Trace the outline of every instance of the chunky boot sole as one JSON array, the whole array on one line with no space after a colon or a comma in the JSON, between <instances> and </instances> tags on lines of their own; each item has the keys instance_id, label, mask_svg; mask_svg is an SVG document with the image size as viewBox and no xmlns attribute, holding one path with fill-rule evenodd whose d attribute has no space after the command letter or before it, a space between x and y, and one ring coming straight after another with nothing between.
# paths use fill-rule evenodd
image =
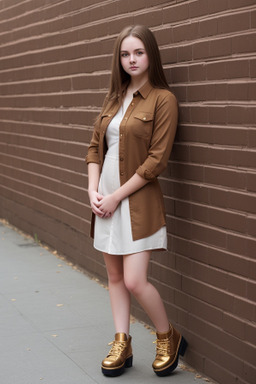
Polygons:
<instances>
[{"instance_id":1,"label":"chunky boot sole","mask_svg":"<svg viewBox=\"0 0 256 384\"><path fill-rule=\"evenodd\" d=\"M188 345L186 340L182 337L181 340L176 358L174 362L168 367L166 367L161 370L155 370L153 371L157 374L156 375L161 377L170 375L175 369L177 367L179 358L179 355L184 356L187 346Z\"/></svg>"},{"instance_id":2,"label":"chunky boot sole","mask_svg":"<svg viewBox=\"0 0 256 384\"><path fill-rule=\"evenodd\" d=\"M123 374L125 370L125 368L129 368L132 367L133 360L133 356L131 356L126 359L126 361L121 366L114 368L106 368L102 366L102 372L105 376L114 377L119 376Z\"/></svg>"}]
</instances>

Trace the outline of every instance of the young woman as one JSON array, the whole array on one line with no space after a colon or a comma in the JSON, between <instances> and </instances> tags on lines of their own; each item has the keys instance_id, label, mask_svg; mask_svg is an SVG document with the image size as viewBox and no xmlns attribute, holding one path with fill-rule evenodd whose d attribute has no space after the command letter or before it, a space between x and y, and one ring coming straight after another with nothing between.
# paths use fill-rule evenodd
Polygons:
<instances>
[{"instance_id":1,"label":"young woman","mask_svg":"<svg viewBox=\"0 0 256 384\"><path fill-rule=\"evenodd\" d=\"M92 227L92 235L94 239L94 247L103 253L108 275L110 298L116 334L109 353L102 363L102 373L107 376L117 376L123 373L125 368L132 366L132 356L131 338L129 334L130 312L130 294L133 294L152 321L156 329L157 338L156 357L153 363L153 369L158 376L167 376L177 367L179 356L184 354L187 344L184 338L169 323L165 309L159 293L147 280L147 270L152 250L162 250L167 248L167 237L163 198L157 177L166 167L171 151L176 131L178 111L176 98L170 91L162 69L158 46L152 32L144 26L132 26L124 29L117 38L114 48L110 88L95 126L87 157L89 182L88 193L93 214Z\"/></svg>"}]
</instances>

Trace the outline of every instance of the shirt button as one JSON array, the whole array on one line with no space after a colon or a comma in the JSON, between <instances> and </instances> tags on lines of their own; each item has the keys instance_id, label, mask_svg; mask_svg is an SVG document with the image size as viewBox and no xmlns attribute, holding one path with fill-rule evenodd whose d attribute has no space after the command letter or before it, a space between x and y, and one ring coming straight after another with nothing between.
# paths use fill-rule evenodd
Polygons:
<instances>
[{"instance_id":1,"label":"shirt button","mask_svg":"<svg viewBox=\"0 0 256 384\"><path fill-rule=\"evenodd\" d=\"M127 118L129 117L125 117L125 120L129 119Z\"/></svg>"},{"instance_id":2,"label":"shirt button","mask_svg":"<svg viewBox=\"0 0 256 384\"><path fill-rule=\"evenodd\" d=\"M146 117L143 117L144 122L146 119Z\"/></svg>"},{"instance_id":3,"label":"shirt button","mask_svg":"<svg viewBox=\"0 0 256 384\"><path fill-rule=\"evenodd\" d=\"M122 157L120 157L120 161L123 161L125 159Z\"/></svg>"},{"instance_id":4,"label":"shirt button","mask_svg":"<svg viewBox=\"0 0 256 384\"><path fill-rule=\"evenodd\" d=\"M131 106L134 106L134 103L132 101Z\"/></svg>"},{"instance_id":5,"label":"shirt button","mask_svg":"<svg viewBox=\"0 0 256 384\"><path fill-rule=\"evenodd\" d=\"M108 117L111 117L113 115L109 114L108 113Z\"/></svg>"}]
</instances>

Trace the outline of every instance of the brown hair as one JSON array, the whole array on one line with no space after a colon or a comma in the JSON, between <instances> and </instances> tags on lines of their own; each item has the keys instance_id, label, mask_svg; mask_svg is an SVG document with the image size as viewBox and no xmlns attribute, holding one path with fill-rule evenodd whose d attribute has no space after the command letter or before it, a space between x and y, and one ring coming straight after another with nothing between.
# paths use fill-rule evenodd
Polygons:
<instances>
[{"instance_id":1,"label":"brown hair","mask_svg":"<svg viewBox=\"0 0 256 384\"><path fill-rule=\"evenodd\" d=\"M123 29L116 39L114 47L112 63L112 67L109 91L103 107L110 101L122 103L122 98L119 96L122 95L124 89L124 85L130 81L130 75L123 70L120 59L120 51L122 42L126 37L131 36L139 38L144 44L149 60L149 80L152 86L156 88L160 88L169 89L169 87L164 74L161 61L159 49L155 38L153 34L146 26L140 25L133 26L129 26Z\"/></svg>"}]
</instances>

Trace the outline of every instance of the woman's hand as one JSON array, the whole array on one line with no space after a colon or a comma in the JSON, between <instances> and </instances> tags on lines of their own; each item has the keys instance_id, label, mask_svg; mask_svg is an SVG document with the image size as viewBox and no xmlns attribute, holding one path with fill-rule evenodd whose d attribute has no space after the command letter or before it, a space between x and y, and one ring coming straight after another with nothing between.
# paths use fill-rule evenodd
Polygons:
<instances>
[{"instance_id":1,"label":"woman's hand","mask_svg":"<svg viewBox=\"0 0 256 384\"><path fill-rule=\"evenodd\" d=\"M94 214L100 217L102 217L104 216L104 212L99 208L100 204L101 199L102 201L103 196L96 191L88 191L89 197L91 208Z\"/></svg>"},{"instance_id":2,"label":"woman's hand","mask_svg":"<svg viewBox=\"0 0 256 384\"><path fill-rule=\"evenodd\" d=\"M117 199L115 194L113 193L114 194L107 195L101 198L100 202L99 203L99 209L104 213L104 217L108 218L109 217L114 213L120 201Z\"/></svg>"}]
</instances>

